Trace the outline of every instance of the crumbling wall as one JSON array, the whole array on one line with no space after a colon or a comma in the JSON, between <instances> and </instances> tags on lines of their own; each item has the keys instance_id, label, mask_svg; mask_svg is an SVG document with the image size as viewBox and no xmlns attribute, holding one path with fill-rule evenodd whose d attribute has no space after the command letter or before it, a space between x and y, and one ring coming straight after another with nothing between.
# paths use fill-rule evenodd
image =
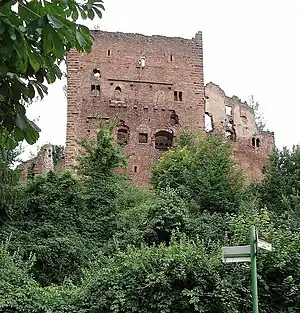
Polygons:
<instances>
[{"instance_id":1,"label":"crumbling wall","mask_svg":"<svg viewBox=\"0 0 300 313\"><path fill-rule=\"evenodd\" d=\"M52 152L53 152L53 148L51 144L44 144L46 145L42 146L37 155L37 156L20 164L17 168L20 172L20 181L24 183L25 182L26 182L29 176L33 177L39 174L47 173L48 172L52 170L54 170Z\"/></svg>"},{"instance_id":2,"label":"crumbling wall","mask_svg":"<svg viewBox=\"0 0 300 313\"><path fill-rule=\"evenodd\" d=\"M205 96L206 100L205 109L210 116L213 126L210 132L219 133L224 134L225 138L232 140L234 146L233 151L237 162L243 169L248 178L252 180L259 180L263 178L266 165L267 165L268 157L275 147L274 133L272 132L258 131L255 121L255 115L253 110L246 102L242 102L237 96L230 97L226 96L223 90L217 85L209 82L205 87Z\"/></svg>"},{"instance_id":3,"label":"crumbling wall","mask_svg":"<svg viewBox=\"0 0 300 313\"><path fill-rule=\"evenodd\" d=\"M139 34L114 33L99 31L94 31L94 42L92 51L89 55L72 51L67 55L68 90L67 96L68 100L66 152L66 168L71 170L80 151L76 140L83 137L93 138L99 126L96 117L100 116L108 121L118 123L116 131L116 141L123 145L129 157L127 174L139 185L146 185L149 180L151 166L163 152L169 149L179 130L183 128L193 130L204 129L204 91L203 68L202 35L199 31L193 39L173 38L161 36L146 36Z\"/></svg>"}]
</instances>

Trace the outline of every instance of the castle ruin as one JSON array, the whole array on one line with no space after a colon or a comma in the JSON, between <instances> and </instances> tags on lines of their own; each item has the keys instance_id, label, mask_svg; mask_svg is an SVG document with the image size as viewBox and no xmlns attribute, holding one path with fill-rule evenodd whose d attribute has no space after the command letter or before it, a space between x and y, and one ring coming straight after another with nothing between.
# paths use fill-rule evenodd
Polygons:
<instances>
[{"instance_id":1,"label":"castle ruin","mask_svg":"<svg viewBox=\"0 0 300 313\"><path fill-rule=\"evenodd\" d=\"M68 79L67 100L67 126L65 168L72 170L78 156L81 152L77 140L83 138L94 138L99 126L98 117L111 122L117 122L115 140L124 146L126 152L129 157L127 173L135 184L142 186L148 185L152 165L166 151L172 147L174 140L181 130L199 131L222 134L233 143L234 156L250 180L262 180L269 153L274 149L274 133L259 131L255 123L254 111L237 97L227 97L220 87L212 83L204 85L202 33L198 32L193 39L174 38L162 36L147 36L139 34L99 31L92 31L94 42L91 53L82 53L72 50L67 54L67 75Z\"/></svg>"}]
</instances>

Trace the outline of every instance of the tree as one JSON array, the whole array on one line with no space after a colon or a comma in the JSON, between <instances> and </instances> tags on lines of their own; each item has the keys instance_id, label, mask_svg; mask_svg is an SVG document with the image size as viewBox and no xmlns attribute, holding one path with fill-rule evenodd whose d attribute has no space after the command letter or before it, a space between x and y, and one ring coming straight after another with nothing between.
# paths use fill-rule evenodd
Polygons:
<instances>
[{"instance_id":1,"label":"tree","mask_svg":"<svg viewBox=\"0 0 300 313\"><path fill-rule=\"evenodd\" d=\"M152 176L152 180L153 184L156 189L163 189L167 186L177 191L179 195L189 202L189 207L193 206L199 214L205 210L212 212L234 212L239 205L241 197L243 182L243 176L241 170L237 168L233 160L231 149L229 143L214 135L208 136L204 134L183 133L176 145L175 149L169 151L163 155L153 169Z\"/></svg>"},{"instance_id":2,"label":"tree","mask_svg":"<svg viewBox=\"0 0 300 313\"><path fill-rule=\"evenodd\" d=\"M54 168L56 168L60 160L64 155L65 151L65 147L60 145L53 145L52 147L53 151L52 152L53 162Z\"/></svg>"},{"instance_id":3,"label":"tree","mask_svg":"<svg viewBox=\"0 0 300 313\"><path fill-rule=\"evenodd\" d=\"M102 0L87 0L83 1L67 0L46 1L38 0L6 0L0 2L0 147L12 148L24 139L30 144L35 143L39 136L39 129L35 123L26 117L26 107L38 93L41 99L47 92L46 82L50 84L61 78L62 74L59 65L63 62L67 52L74 48L78 51L91 51L92 43L92 37L88 28L76 22L80 14L82 19L94 19L95 15L101 18L104 9Z\"/></svg>"},{"instance_id":4,"label":"tree","mask_svg":"<svg viewBox=\"0 0 300 313\"><path fill-rule=\"evenodd\" d=\"M260 131L264 131L266 126L266 123L263 114L259 111L260 104L255 100L253 95L252 94L249 98L249 106L253 109L255 116L255 122L258 130Z\"/></svg>"}]
</instances>

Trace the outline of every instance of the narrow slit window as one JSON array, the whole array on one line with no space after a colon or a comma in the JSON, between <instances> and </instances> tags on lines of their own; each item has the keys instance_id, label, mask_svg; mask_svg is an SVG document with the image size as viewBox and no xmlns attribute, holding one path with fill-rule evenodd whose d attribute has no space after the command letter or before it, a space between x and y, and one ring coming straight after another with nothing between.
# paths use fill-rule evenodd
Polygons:
<instances>
[{"instance_id":1,"label":"narrow slit window","mask_svg":"<svg viewBox=\"0 0 300 313\"><path fill-rule=\"evenodd\" d=\"M258 137L256 140L256 147L260 147L260 139Z\"/></svg>"},{"instance_id":2,"label":"narrow slit window","mask_svg":"<svg viewBox=\"0 0 300 313\"><path fill-rule=\"evenodd\" d=\"M173 61L174 57L173 59L173 55L170 55L170 61Z\"/></svg>"},{"instance_id":3,"label":"narrow slit window","mask_svg":"<svg viewBox=\"0 0 300 313\"><path fill-rule=\"evenodd\" d=\"M107 51L107 56L111 56L111 50L109 48Z\"/></svg>"},{"instance_id":4,"label":"narrow slit window","mask_svg":"<svg viewBox=\"0 0 300 313\"><path fill-rule=\"evenodd\" d=\"M180 92L179 90L179 101L183 101L182 94L181 90Z\"/></svg>"},{"instance_id":5,"label":"narrow slit window","mask_svg":"<svg viewBox=\"0 0 300 313\"><path fill-rule=\"evenodd\" d=\"M174 101L178 101L178 92L176 91L174 91Z\"/></svg>"},{"instance_id":6,"label":"narrow slit window","mask_svg":"<svg viewBox=\"0 0 300 313\"><path fill-rule=\"evenodd\" d=\"M134 171L136 174L137 170L137 166L134 166Z\"/></svg>"}]
</instances>

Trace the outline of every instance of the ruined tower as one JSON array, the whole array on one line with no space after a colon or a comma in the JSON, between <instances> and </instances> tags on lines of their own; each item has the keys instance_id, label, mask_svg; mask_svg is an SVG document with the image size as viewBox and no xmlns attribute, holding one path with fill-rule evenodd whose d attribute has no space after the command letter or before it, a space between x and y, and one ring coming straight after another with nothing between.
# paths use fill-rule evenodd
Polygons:
<instances>
[{"instance_id":1,"label":"ruined tower","mask_svg":"<svg viewBox=\"0 0 300 313\"><path fill-rule=\"evenodd\" d=\"M116 137L117 142L123 144L129 156L128 165L128 174L134 182L140 185L147 184L153 162L157 160L162 153L170 148L180 129L195 130L204 129L205 106L204 91L202 37L199 31L193 39L174 38L159 36L146 36L139 34L118 33L99 31L93 31L94 41L92 52L88 54L71 51L67 57L68 91L67 131L66 150L66 168L71 169L79 152L79 148L76 139L94 136L99 125L95 118L100 117L112 122L117 122Z\"/></svg>"}]
</instances>

